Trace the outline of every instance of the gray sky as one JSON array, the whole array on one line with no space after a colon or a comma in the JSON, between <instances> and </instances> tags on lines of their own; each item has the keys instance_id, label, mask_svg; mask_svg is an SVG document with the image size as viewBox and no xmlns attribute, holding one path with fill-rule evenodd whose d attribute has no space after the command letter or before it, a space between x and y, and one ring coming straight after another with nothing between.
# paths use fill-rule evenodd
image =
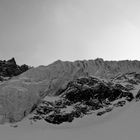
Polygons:
<instances>
[{"instance_id":1,"label":"gray sky","mask_svg":"<svg viewBox=\"0 0 140 140\"><path fill-rule=\"evenodd\" d=\"M140 0L0 0L0 59L8 59L12 57L16 57L17 63L21 64L25 63L27 64L36 66L41 65L46 65L58 59L71 61L79 59L94 59L98 57L104 58L105 60L136 59L140 60Z\"/></svg>"}]
</instances>

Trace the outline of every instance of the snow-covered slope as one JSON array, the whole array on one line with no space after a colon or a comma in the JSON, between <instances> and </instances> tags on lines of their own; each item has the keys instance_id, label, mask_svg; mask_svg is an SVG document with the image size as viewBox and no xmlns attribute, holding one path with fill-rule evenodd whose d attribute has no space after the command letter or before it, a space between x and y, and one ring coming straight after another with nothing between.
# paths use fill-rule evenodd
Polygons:
<instances>
[{"instance_id":1,"label":"snow-covered slope","mask_svg":"<svg viewBox=\"0 0 140 140\"><path fill-rule=\"evenodd\" d=\"M12 122L16 122L21 120L30 113L36 108L41 110L40 108L42 104L52 105L53 111L56 110L57 117L53 116L54 114L50 117L45 119L49 122L53 122L52 118L59 118L62 123L64 119L66 121L70 119L69 121L73 121L73 112L71 117L69 119L69 115L63 117L62 111L66 115L67 109L71 112L76 108L76 105L84 110L86 115L91 113L96 105L98 109L104 109L97 113L99 115L106 114L106 112L110 112L114 107L120 106L124 106L127 102L131 102L136 96L139 97L137 94L139 89L139 85L140 61L105 61L102 59L98 59L94 60L69 62L57 61L47 66L40 66L36 68L33 68L22 74L10 80L5 82L0 85L0 107L1 123L7 121ZM46 103L45 100L49 96L59 96L60 100L55 103L50 101ZM83 84L79 84L78 81L82 82L84 78L88 81L95 81L90 85L88 85L88 82ZM92 102L89 94L90 92L94 94L96 92L96 97L91 94L92 98ZM123 78L123 74L127 77L132 78L130 80ZM87 102L91 102L92 105L84 106ZM80 101L78 101L78 95L82 97ZM83 98L87 99L89 101L83 101ZM83 115L85 113L81 113L77 116ZM84 108L88 107L89 112ZM61 105L56 107L56 103ZM112 106L107 104L111 102ZM121 78L119 78L118 74L120 74ZM71 101L76 99L76 102ZM61 106L66 105L66 108ZM112 100L108 102L108 99ZM47 107L47 112L49 110ZM75 114L77 115L77 110ZM56 119L56 123L58 122Z\"/></svg>"},{"instance_id":2,"label":"snow-covered slope","mask_svg":"<svg viewBox=\"0 0 140 140\"><path fill-rule=\"evenodd\" d=\"M46 139L53 140L86 140L94 140L92 139L99 140L138 140L139 138L140 120L139 122L140 114L140 102L138 102L132 104L124 109L123 111L111 114L107 117L103 119L98 121L98 123L90 119L90 122L88 122L88 126L83 125L83 127L73 128L75 127L68 127L70 128L65 127L65 129L59 126L59 127L55 129L55 128L45 124L46 125L36 123L36 125L32 125L28 126L30 125L26 123L24 119L21 124L17 128L9 127L6 125L0 126L0 135L2 140L42 140ZM79 121L75 122L73 123L79 123Z\"/></svg>"}]
</instances>

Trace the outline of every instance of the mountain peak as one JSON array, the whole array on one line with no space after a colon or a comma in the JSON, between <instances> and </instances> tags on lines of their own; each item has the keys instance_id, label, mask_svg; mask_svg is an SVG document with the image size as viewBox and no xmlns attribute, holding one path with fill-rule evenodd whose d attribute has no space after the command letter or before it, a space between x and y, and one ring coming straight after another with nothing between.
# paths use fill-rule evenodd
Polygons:
<instances>
[{"instance_id":1,"label":"mountain peak","mask_svg":"<svg viewBox=\"0 0 140 140\"><path fill-rule=\"evenodd\" d=\"M16 65L16 62L14 57L10 58L12 59L7 60L7 64L11 64Z\"/></svg>"},{"instance_id":2,"label":"mountain peak","mask_svg":"<svg viewBox=\"0 0 140 140\"><path fill-rule=\"evenodd\" d=\"M96 58L95 61L104 61L104 59L102 58Z\"/></svg>"}]
</instances>

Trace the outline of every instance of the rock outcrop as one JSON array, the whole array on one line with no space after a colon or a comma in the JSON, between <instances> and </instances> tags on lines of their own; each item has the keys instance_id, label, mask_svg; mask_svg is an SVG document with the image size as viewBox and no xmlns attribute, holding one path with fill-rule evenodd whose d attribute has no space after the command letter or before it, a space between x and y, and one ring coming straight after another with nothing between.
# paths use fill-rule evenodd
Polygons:
<instances>
[{"instance_id":1,"label":"rock outcrop","mask_svg":"<svg viewBox=\"0 0 140 140\"><path fill-rule=\"evenodd\" d=\"M58 99L54 101L51 102L44 99L36 109L34 113L34 116L30 119L34 120L34 121L43 119L44 120L49 123L56 124L60 124L66 122L71 122L76 118L82 118L83 116L91 114L96 113L97 116L100 116L106 113L111 111L115 108L118 107L122 107L133 100L135 98L133 94L127 88L117 84L105 82L102 80L97 79L99 78L89 77L83 77L85 78L80 78L69 83L65 89L59 93L59 101ZM121 86L123 90L120 88Z\"/></svg>"},{"instance_id":2,"label":"rock outcrop","mask_svg":"<svg viewBox=\"0 0 140 140\"><path fill-rule=\"evenodd\" d=\"M0 81L2 81L10 79L11 77L19 75L24 72L28 70L29 70L29 66L25 65L25 64L20 66L16 64L16 62L14 58L11 59L7 61L5 60L2 61L1 59L0 64Z\"/></svg>"}]
</instances>

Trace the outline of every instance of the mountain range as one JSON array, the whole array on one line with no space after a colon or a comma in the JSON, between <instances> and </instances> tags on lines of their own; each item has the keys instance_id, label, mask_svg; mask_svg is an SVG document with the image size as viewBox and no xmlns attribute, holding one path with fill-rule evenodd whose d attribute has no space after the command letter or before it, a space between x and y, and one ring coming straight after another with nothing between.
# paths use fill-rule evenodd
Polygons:
<instances>
[{"instance_id":1,"label":"mountain range","mask_svg":"<svg viewBox=\"0 0 140 140\"><path fill-rule=\"evenodd\" d=\"M138 102L140 99L140 61L135 60L135 61L126 60L120 61L105 61L100 58L93 60L73 61L75 62L64 61L58 60L53 63L46 66L39 66L35 68L31 68L26 65L22 66L18 66L12 70L9 64L9 61L4 61L5 65L0 65L0 69L5 69L6 65L7 64L11 73L8 75L1 71L1 77L5 80L1 80L0 89L0 123L2 124L6 122L11 123L15 123L20 121L24 118L31 114L30 120L36 121L40 120L44 120L48 123L54 124L56 125L67 122L72 122L76 118L81 118L88 115L93 114L100 116L104 115L110 112L116 108L121 108L130 103L131 102ZM20 72L16 72L18 68Z\"/></svg>"}]
</instances>

